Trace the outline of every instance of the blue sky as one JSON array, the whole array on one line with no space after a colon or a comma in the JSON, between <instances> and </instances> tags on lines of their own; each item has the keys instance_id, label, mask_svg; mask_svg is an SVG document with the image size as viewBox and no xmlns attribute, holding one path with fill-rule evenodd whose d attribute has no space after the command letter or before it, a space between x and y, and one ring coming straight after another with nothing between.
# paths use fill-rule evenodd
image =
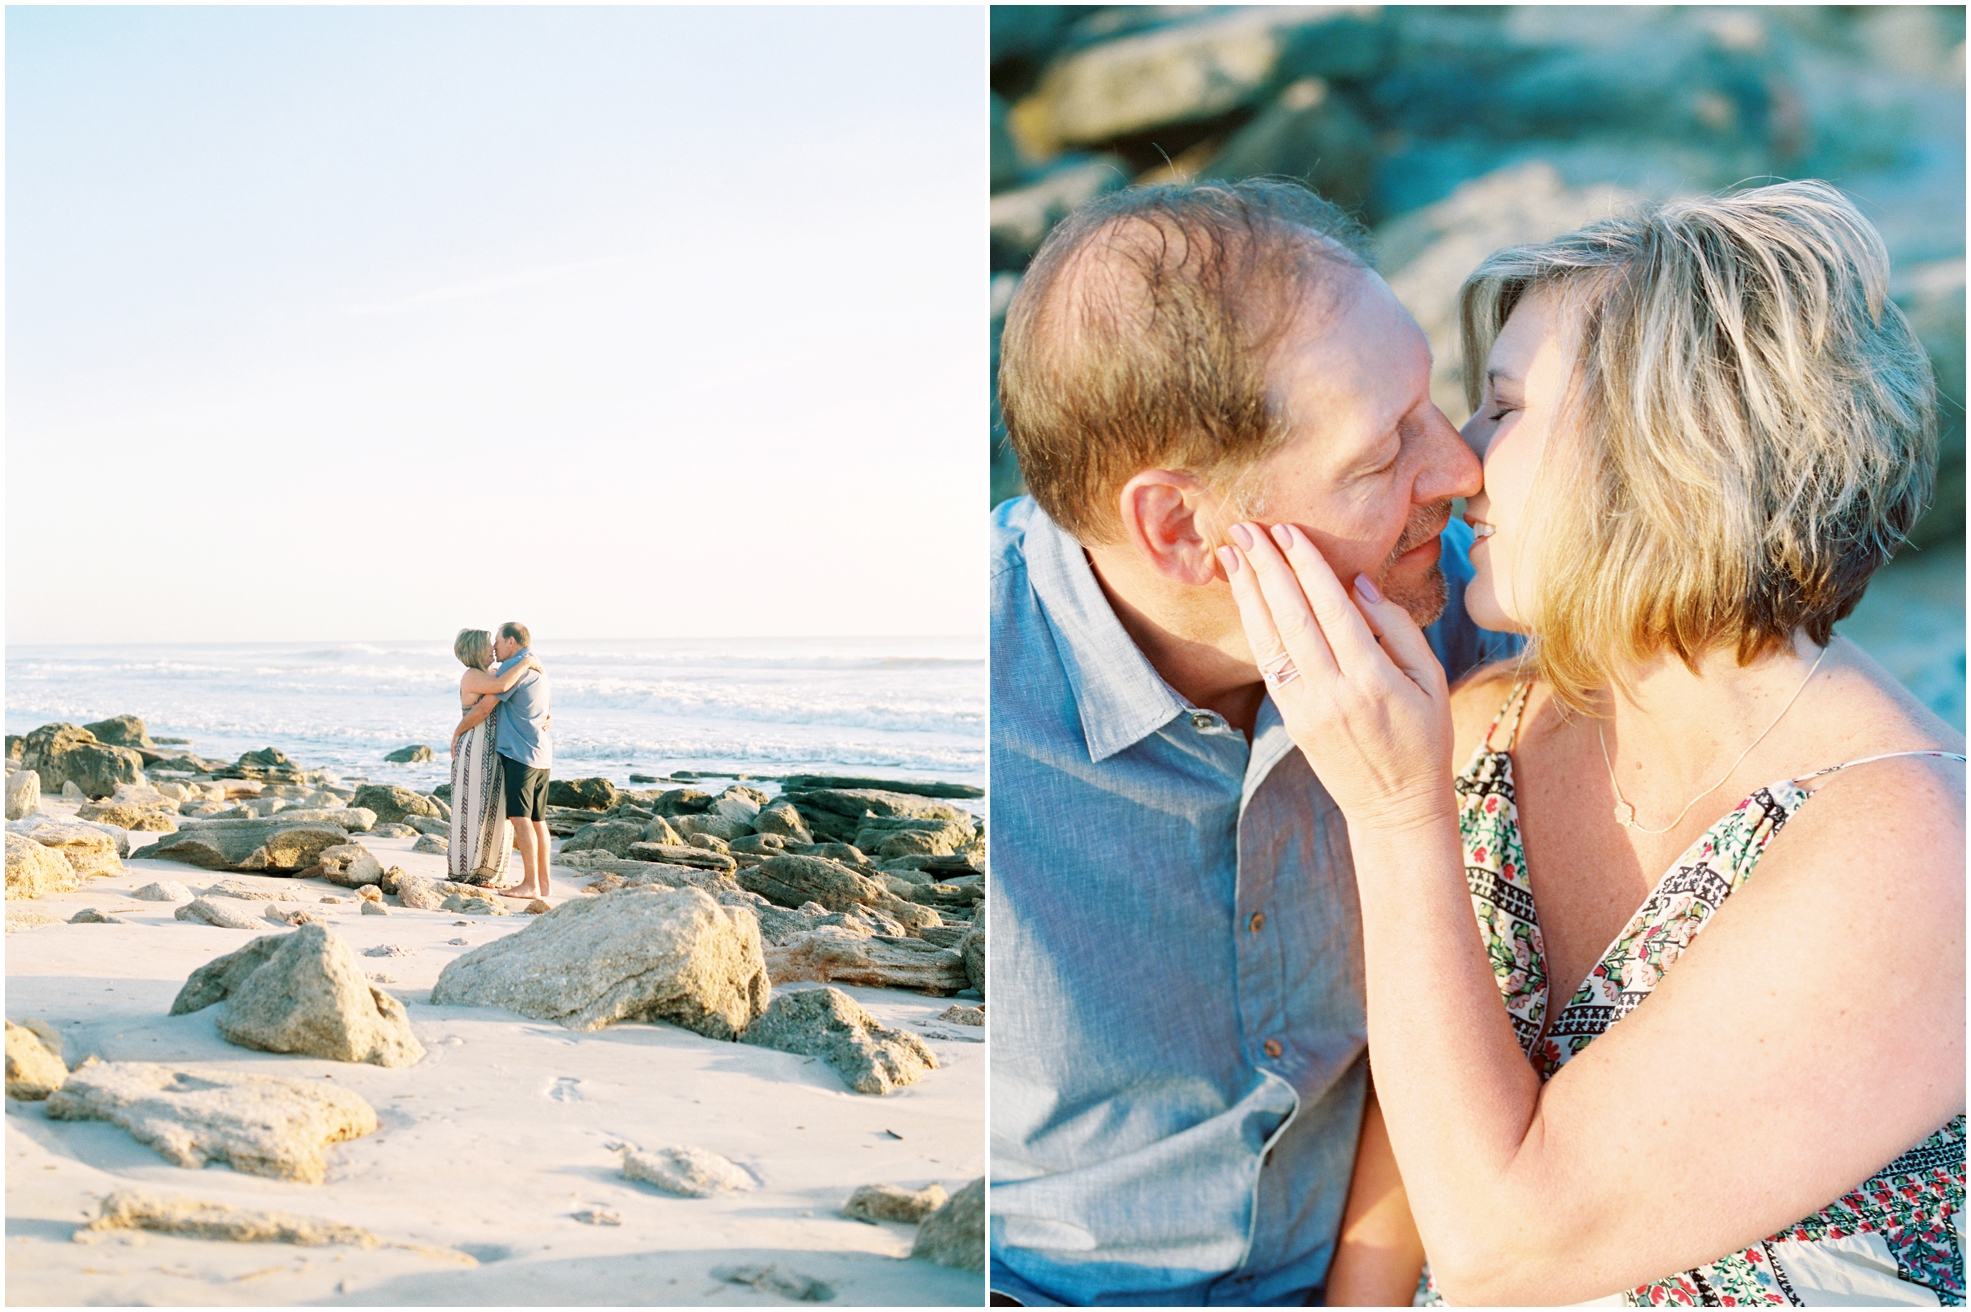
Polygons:
<instances>
[{"instance_id":1,"label":"blue sky","mask_svg":"<svg viewBox=\"0 0 1971 1312\"><path fill-rule=\"evenodd\" d=\"M984 468L975 412L986 375L984 8L82 8L9 8L6 21L8 642L411 638L521 616L538 632L597 637L983 632Z\"/></svg>"}]
</instances>

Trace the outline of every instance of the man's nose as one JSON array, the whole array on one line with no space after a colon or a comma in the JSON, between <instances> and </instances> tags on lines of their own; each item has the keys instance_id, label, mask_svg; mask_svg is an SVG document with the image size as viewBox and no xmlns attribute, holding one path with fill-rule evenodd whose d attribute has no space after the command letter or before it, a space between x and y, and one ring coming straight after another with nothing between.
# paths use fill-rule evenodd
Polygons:
<instances>
[{"instance_id":1,"label":"man's nose","mask_svg":"<svg viewBox=\"0 0 1971 1312\"><path fill-rule=\"evenodd\" d=\"M1414 496L1419 503L1474 496L1483 488L1482 466L1478 455L1443 413L1433 403L1430 407L1424 435L1425 459L1417 481Z\"/></svg>"}]
</instances>

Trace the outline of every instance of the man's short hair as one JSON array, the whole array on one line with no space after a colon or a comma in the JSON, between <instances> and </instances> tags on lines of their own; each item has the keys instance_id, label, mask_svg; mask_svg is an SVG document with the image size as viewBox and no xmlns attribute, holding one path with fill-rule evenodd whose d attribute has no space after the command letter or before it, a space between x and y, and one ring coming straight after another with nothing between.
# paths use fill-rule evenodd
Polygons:
<instances>
[{"instance_id":1,"label":"man's short hair","mask_svg":"<svg viewBox=\"0 0 1971 1312\"><path fill-rule=\"evenodd\" d=\"M1029 490L1046 514L1081 542L1113 541L1120 533L1118 494L1128 479L1149 468L1185 469L1219 482L1268 453L1287 436L1267 391L1266 366L1274 345L1312 293L1344 270L1372 268L1366 232L1344 212L1296 183L1252 181L1131 188L1091 202L1058 224L1035 256L1008 308L1002 339L999 385L1002 413Z\"/></svg>"},{"instance_id":2,"label":"man's short hair","mask_svg":"<svg viewBox=\"0 0 1971 1312\"><path fill-rule=\"evenodd\" d=\"M526 625L513 621L503 623L499 631L501 637L517 643L523 648L531 645L530 632Z\"/></svg>"},{"instance_id":3,"label":"man's short hair","mask_svg":"<svg viewBox=\"0 0 1971 1312\"><path fill-rule=\"evenodd\" d=\"M1688 663L1712 649L1731 648L1741 663L1790 644L1796 630L1822 645L1860 599L1870 576L1896 552L1930 501L1937 458L1934 383L1926 354L1888 292L1889 260L1882 237L1847 197L1823 182L1795 182L1645 207L1542 244L1500 250L1470 275L1461 295L1465 390L1474 411L1484 391L1483 361L1515 306L1536 290L1554 291L1581 326L1567 424L1548 445L1540 470L1541 557L1528 623L1533 664L1566 703L1578 707L1626 666L1670 651Z\"/></svg>"}]
</instances>

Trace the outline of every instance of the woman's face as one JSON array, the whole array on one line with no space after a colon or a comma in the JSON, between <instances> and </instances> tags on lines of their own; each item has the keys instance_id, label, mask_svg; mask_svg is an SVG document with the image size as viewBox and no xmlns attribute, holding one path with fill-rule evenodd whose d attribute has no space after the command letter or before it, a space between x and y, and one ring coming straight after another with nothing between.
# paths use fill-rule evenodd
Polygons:
<instances>
[{"instance_id":1,"label":"woman's face","mask_svg":"<svg viewBox=\"0 0 1971 1312\"><path fill-rule=\"evenodd\" d=\"M1483 403L1461 431L1464 438L1484 462L1484 489L1467 502L1466 516L1476 534L1471 554L1474 576L1466 595L1467 609L1475 623L1492 630L1523 632L1538 585L1538 528L1527 516L1539 467L1551 435L1564 425L1559 414L1576 356L1579 327L1553 291L1539 288L1520 300L1490 350Z\"/></svg>"}]
</instances>

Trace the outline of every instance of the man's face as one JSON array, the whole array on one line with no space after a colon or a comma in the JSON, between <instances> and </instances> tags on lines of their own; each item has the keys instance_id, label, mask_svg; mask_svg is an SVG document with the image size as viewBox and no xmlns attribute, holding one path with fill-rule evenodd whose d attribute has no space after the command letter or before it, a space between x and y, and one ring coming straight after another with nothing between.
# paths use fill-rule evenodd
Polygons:
<instances>
[{"instance_id":1,"label":"man's face","mask_svg":"<svg viewBox=\"0 0 1971 1312\"><path fill-rule=\"evenodd\" d=\"M1478 459L1429 397L1431 357L1425 335L1379 276L1361 270L1352 274L1339 295L1320 293L1308 303L1274 352L1268 371L1269 397L1290 428L1291 437L1236 483L1246 511L1262 523L1296 523L1310 536L1345 585L1364 573L1422 624L1435 620L1446 600L1437 539L1448 520L1451 498L1476 494L1482 485Z\"/></svg>"},{"instance_id":2,"label":"man's face","mask_svg":"<svg viewBox=\"0 0 1971 1312\"><path fill-rule=\"evenodd\" d=\"M511 658L520 649L519 644L506 636L502 635L495 638L494 651L498 660L503 661Z\"/></svg>"}]
</instances>

